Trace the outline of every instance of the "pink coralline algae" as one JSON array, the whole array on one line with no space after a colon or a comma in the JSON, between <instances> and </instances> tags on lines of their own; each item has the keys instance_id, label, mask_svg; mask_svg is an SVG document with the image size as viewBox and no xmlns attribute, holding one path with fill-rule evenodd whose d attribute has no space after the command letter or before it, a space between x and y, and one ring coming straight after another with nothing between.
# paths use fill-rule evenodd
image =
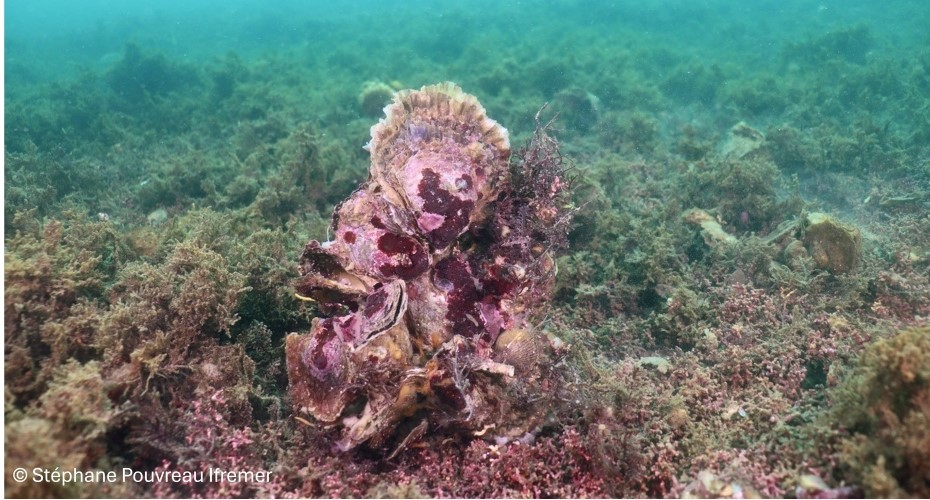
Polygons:
<instances>
[{"instance_id":1,"label":"pink coralline algae","mask_svg":"<svg viewBox=\"0 0 930 500\"><path fill-rule=\"evenodd\" d=\"M297 412L322 425L341 429L340 448L347 451L364 443L370 448L401 448L438 429L452 429L503 441L519 438L543 425L558 384L552 365L565 351L561 343L533 326L545 317L541 306L550 296L556 269L552 253L564 246L571 213L567 179L556 144L541 127L512 165L508 131L489 118L477 100L450 82L397 93L382 120L371 129L369 179L334 211L330 242L309 241L301 255L298 294L316 301L323 316L314 320L309 333L288 335L286 349L291 398Z\"/></svg>"}]
</instances>

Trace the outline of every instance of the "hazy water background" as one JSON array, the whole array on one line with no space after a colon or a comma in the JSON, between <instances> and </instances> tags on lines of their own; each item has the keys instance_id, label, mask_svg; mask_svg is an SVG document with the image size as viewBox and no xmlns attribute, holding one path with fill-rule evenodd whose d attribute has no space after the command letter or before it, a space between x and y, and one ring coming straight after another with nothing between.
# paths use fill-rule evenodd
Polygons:
<instances>
[{"instance_id":1,"label":"hazy water background","mask_svg":"<svg viewBox=\"0 0 930 500\"><path fill-rule=\"evenodd\" d=\"M129 44L147 54L160 54L189 73L218 68L227 57L265 66L251 73L251 79L270 82L281 74L278 64L288 67L290 81L271 85L308 95L291 105L297 116L327 125L345 125L351 116L332 116L322 111L356 96L363 81L380 80L410 87L451 79L479 97L489 109L519 131L528 129L531 111L565 88L579 88L599 99L605 110L642 110L652 113L669 112L686 122L698 116L720 120L719 131L750 117L756 127L784 121L785 103L794 101L790 87L819 85L829 89L820 100L839 99L838 113L873 113L877 121L895 121L884 109L862 109L877 102L873 94L857 101L851 93L897 91L886 82L864 82L869 71L892 75L930 44L930 8L918 1L849 1L761 0L752 2L664 0L645 2L542 1L394 2L359 1L326 3L287 1L268 3L238 1L142 2L38 0L6 3L6 100L36 104L68 98L36 87L43 83L96 78L101 102L123 91L105 78L121 61ZM746 87L776 103L773 109L717 114ZM880 69L866 70L848 85L843 81L848 70L836 61L862 67L866 59L880 62ZM766 107L759 98L743 96L744 108ZM7 139L15 150L18 132L15 115ZM636 96L642 90L658 92L662 96Z\"/></svg>"},{"instance_id":2,"label":"hazy water background","mask_svg":"<svg viewBox=\"0 0 930 500\"><path fill-rule=\"evenodd\" d=\"M104 69L120 56L127 41L192 63L234 51L242 57L287 50L335 50L362 46L373 59L389 50L378 41L408 48L412 55L450 61L461 55L461 50L475 42L489 39L498 43L535 42L537 55L565 56L553 45L579 34L623 35L634 43L660 46L688 53L698 53L709 61L724 61L750 68L773 63L784 43L858 24L865 24L879 40L875 50L901 53L927 46L929 41L930 8L916 0L868 1L757 0L752 2L667 0L642 1L519 1L397 2L375 1L319 2L178 1L144 2L116 1L16 0L6 3L7 78L10 86L66 77L83 68ZM486 57L494 58L493 42L486 47Z\"/></svg>"},{"instance_id":3,"label":"hazy water background","mask_svg":"<svg viewBox=\"0 0 930 500\"><path fill-rule=\"evenodd\" d=\"M377 80L408 89L450 79L478 97L494 117L519 138L530 131L534 112L561 92L588 94L598 106L597 115L582 120L601 121L564 137L569 153L595 150L595 134L610 135L612 113L642 112L654 119L664 141L691 125L718 136L743 119L756 128L785 124L802 129L823 126L847 135L855 134L855 122L874 122L919 149L926 118L922 105L929 84L930 8L918 1L804 1L800 0L601 2L564 0L544 2L285 2L203 1L132 2L39 0L6 4L6 53L7 151L22 151L32 142L42 151L121 143L148 130L169 128L176 139L215 119L215 139L223 140L222 126L240 123L247 113L238 108L222 113L221 98L201 106L224 78L227 92L254 98L252 117L275 109L291 123L308 121L354 144L364 144L373 116L362 116L356 104L363 82ZM130 118L139 128L132 131L101 118ZM560 109L569 128L580 110ZM162 113L192 106L200 113ZM363 170L365 159L359 152L354 168Z\"/></svg>"}]
</instances>

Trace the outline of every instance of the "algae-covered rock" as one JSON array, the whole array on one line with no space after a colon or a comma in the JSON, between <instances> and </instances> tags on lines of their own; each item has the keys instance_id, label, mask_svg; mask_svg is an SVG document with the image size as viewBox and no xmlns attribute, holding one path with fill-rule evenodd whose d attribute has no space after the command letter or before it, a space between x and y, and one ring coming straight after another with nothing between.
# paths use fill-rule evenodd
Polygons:
<instances>
[{"instance_id":1,"label":"algae-covered rock","mask_svg":"<svg viewBox=\"0 0 930 500\"><path fill-rule=\"evenodd\" d=\"M653 368L663 375L669 372L671 368L671 363L666 358L658 356L641 357L637 364L643 367Z\"/></svg>"},{"instance_id":2,"label":"algae-covered rock","mask_svg":"<svg viewBox=\"0 0 930 500\"><path fill-rule=\"evenodd\" d=\"M834 394L835 403L833 413L838 423L850 433L844 440L840 457L841 464L848 469L852 480L863 488L866 497L927 497L930 493L930 326L902 330L893 337L876 342L866 350L856 371Z\"/></svg>"},{"instance_id":3,"label":"algae-covered rock","mask_svg":"<svg viewBox=\"0 0 930 500\"><path fill-rule=\"evenodd\" d=\"M804 240L804 244L817 266L833 273L846 273L853 269L858 262L861 251L861 235L858 229L839 222L827 214L814 212L807 216Z\"/></svg>"},{"instance_id":4,"label":"algae-covered rock","mask_svg":"<svg viewBox=\"0 0 930 500\"><path fill-rule=\"evenodd\" d=\"M366 117L378 117L383 111L384 107L390 103L394 94L394 90L391 86L379 81L368 81L363 84L361 91L358 97L358 104L359 108Z\"/></svg>"},{"instance_id":5,"label":"algae-covered rock","mask_svg":"<svg viewBox=\"0 0 930 500\"><path fill-rule=\"evenodd\" d=\"M147 217L147 221L150 226L159 226L165 223L168 219L169 215L167 211L163 208L159 208L149 213Z\"/></svg>"},{"instance_id":6,"label":"algae-covered rock","mask_svg":"<svg viewBox=\"0 0 930 500\"><path fill-rule=\"evenodd\" d=\"M555 95L553 103L553 111L557 112L569 131L580 133L588 132L600 121L600 106L599 99L591 93L576 87L561 90Z\"/></svg>"},{"instance_id":7,"label":"algae-covered rock","mask_svg":"<svg viewBox=\"0 0 930 500\"><path fill-rule=\"evenodd\" d=\"M783 252L787 265L793 270L797 271L804 268L805 262L809 261L809 255L807 250L802 242L793 238L784 248Z\"/></svg>"},{"instance_id":8,"label":"algae-covered rock","mask_svg":"<svg viewBox=\"0 0 930 500\"><path fill-rule=\"evenodd\" d=\"M723 145L722 154L724 157L738 159L743 158L760 149L765 144L765 136L759 131L751 127L744 122L740 122L731 128L727 142Z\"/></svg>"}]
</instances>

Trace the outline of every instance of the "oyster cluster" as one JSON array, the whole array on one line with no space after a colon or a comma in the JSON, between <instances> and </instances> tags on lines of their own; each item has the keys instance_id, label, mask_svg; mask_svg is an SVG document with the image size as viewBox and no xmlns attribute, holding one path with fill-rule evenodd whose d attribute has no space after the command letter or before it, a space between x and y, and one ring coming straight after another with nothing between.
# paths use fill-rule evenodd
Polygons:
<instances>
[{"instance_id":1,"label":"oyster cluster","mask_svg":"<svg viewBox=\"0 0 930 500\"><path fill-rule=\"evenodd\" d=\"M298 295L315 301L324 317L314 319L309 333L288 335L285 345L291 398L296 410L321 424L341 428L340 447L345 451L366 443L370 448L401 447L432 429L455 429L505 440L521 437L541 425L556 391L553 361L565 351L560 342L533 328L543 315L542 306L551 294L556 265L551 253L564 245L570 215L567 184L555 142L541 128L512 168L508 131L488 117L477 99L449 82L398 93L385 109L386 117L371 128L369 179L334 211L330 242L309 241L301 256Z\"/></svg>"}]
</instances>

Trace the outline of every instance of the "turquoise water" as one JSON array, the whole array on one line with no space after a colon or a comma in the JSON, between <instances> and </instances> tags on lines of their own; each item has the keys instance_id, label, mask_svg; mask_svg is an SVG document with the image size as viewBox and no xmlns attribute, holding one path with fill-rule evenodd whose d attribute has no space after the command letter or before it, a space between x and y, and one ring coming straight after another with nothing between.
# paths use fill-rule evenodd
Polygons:
<instances>
[{"instance_id":1,"label":"turquoise water","mask_svg":"<svg viewBox=\"0 0 930 500\"><path fill-rule=\"evenodd\" d=\"M200 63L233 51L242 56L296 51L312 58L311 52L331 53L365 48L371 57L369 73L383 71L385 66L401 73L424 62L443 65L464 64L462 51L467 49L492 61L511 57L524 64L543 54L553 58L583 57L587 51L663 48L684 57L694 55L707 62L726 62L742 69L770 68L787 44L864 24L876 39L875 54L902 55L927 46L927 8L919 2L809 1L705 2L673 1L633 2L445 2L441 5L413 2L348 2L338 5L321 5L302 2L276 2L273 6L244 2L160 2L156 5L131 2L58 2L43 0L32 2L11 2L6 5L6 62L10 85L42 79L59 79L83 68L103 70L119 56L125 43L133 42L183 61ZM412 57L403 65L386 57L405 53ZM460 78L465 75L448 73L433 78Z\"/></svg>"},{"instance_id":2,"label":"turquoise water","mask_svg":"<svg viewBox=\"0 0 930 500\"><path fill-rule=\"evenodd\" d=\"M784 125L852 138L856 123L889 132L883 152L907 148L919 157L926 134L928 11L920 2L749 2L478 2L433 4L360 2L329 6L281 1L272 7L244 2L185 2L150 5L127 2L12 2L6 6L6 150L23 152L31 141L41 150L104 147L119 143L123 133L135 137L153 129L172 129L174 139L200 125L219 130L241 120L249 111L224 108L228 98L249 100L254 114L272 110L286 121L312 121L332 136L363 145L367 132L355 102L365 81L381 81L399 88L450 80L478 96L493 117L507 126L517 138L527 137L536 110L545 102L557 101L549 108L565 114L565 127L584 129L564 145L591 152L595 142L612 144L616 122L638 112L655 118L658 132L667 143L689 123L718 138L740 120L759 128ZM835 162L876 163L852 152ZM596 109L566 109L573 95ZM913 165L900 163L885 167L912 169ZM862 165L833 166L862 171Z\"/></svg>"},{"instance_id":3,"label":"turquoise water","mask_svg":"<svg viewBox=\"0 0 930 500\"><path fill-rule=\"evenodd\" d=\"M895 1L890 3L848 2L762 1L749 3L669 1L649 2L478 2L433 4L366 2L324 5L277 1L273 7L245 2L170 2L151 5L128 2L37 2L12 2L6 6L6 96L9 101L63 99L35 89L35 85L78 81L110 73L123 57L128 44L167 59L191 74L186 88L171 91L196 95L207 90L212 73L229 59L263 65L248 75L252 81L271 81L286 70L291 81L284 88L303 95L286 104L297 113L319 115L330 108L316 104L352 98L364 81L380 80L410 87L448 79L479 95L487 107L519 133L526 131L531 110L567 88L579 89L598 98L605 112L636 110L685 114L682 108L727 125L748 117L760 126L800 118L798 125L813 126L843 114L849 123L855 115L906 124L914 116L893 116L887 104L903 103L911 87L924 99L928 11L920 2ZM795 103L797 86L818 85L824 90L809 103ZM836 105L823 116L798 117L810 111L790 106L821 106L834 99ZM112 81L101 97L106 100L123 91ZM17 142L16 115L11 119L10 144ZM875 81L878 72L894 81ZM170 79L167 75L153 74L152 79Z\"/></svg>"}]
</instances>

